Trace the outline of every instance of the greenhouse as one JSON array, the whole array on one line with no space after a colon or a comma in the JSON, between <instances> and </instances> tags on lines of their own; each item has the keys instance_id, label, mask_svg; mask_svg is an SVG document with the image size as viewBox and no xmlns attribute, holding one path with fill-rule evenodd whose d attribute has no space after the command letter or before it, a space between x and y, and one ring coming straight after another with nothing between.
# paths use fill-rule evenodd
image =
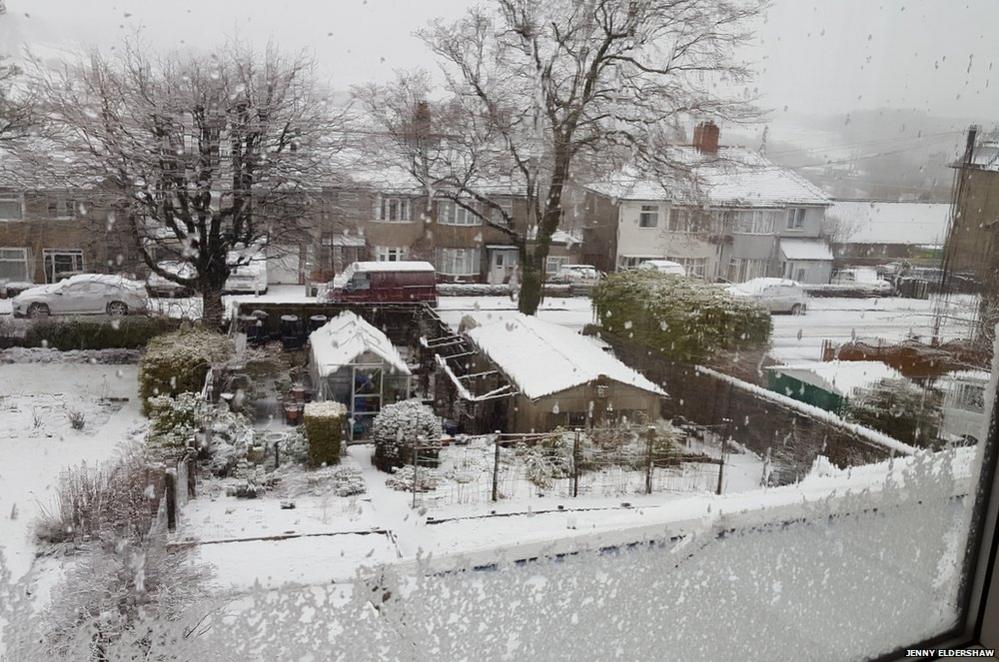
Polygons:
<instances>
[{"instance_id":1,"label":"greenhouse","mask_svg":"<svg viewBox=\"0 0 999 662\"><path fill-rule=\"evenodd\" d=\"M345 405L352 423L350 433L352 439L365 437L374 418L384 405L407 399L411 388L411 372L402 355L384 333L354 313L347 311L337 316L309 335L310 345L309 368L315 389L316 400L334 400Z\"/></svg>"}]
</instances>

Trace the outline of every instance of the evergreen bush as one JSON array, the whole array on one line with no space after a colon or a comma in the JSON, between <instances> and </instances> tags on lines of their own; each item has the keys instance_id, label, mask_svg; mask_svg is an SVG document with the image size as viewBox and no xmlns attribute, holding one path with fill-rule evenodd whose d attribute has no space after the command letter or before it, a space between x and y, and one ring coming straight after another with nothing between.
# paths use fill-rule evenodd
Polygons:
<instances>
[{"instance_id":1,"label":"evergreen bush","mask_svg":"<svg viewBox=\"0 0 999 662\"><path fill-rule=\"evenodd\" d=\"M149 399L160 394L175 397L178 393L190 392L198 393L202 390L206 374L212 365L228 360L234 350L231 340L225 336L199 327L186 327L174 332L153 337L140 363L139 380L144 414L149 415Z\"/></svg>"},{"instance_id":2,"label":"evergreen bush","mask_svg":"<svg viewBox=\"0 0 999 662\"><path fill-rule=\"evenodd\" d=\"M129 316L118 319L104 320L59 319L47 319L34 322L27 328L23 340L17 344L27 347L46 347L62 351L77 350L91 350L121 348L126 349L138 349L146 346L152 338L177 329L181 321L163 317Z\"/></svg>"},{"instance_id":3,"label":"evergreen bush","mask_svg":"<svg viewBox=\"0 0 999 662\"><path fill-rule=\"evenodd\" d=\"M636 271L613 274L595 286L591 294L600 327L607 331L659 351L673 360L691 363L704 362L723 350L739 350L767 344L772 330L770 312L750 301L732 296L717 286L678 276L649 271Z\"/></svg>"},{"instance_id":4,"label":"evergreen bush","mask_svg":"<svg viewBox=\"0 0 999 662\"><path fill-rule=\"evenodd\" d=\"M308 464L312 467L339 463L340 459L343 421L346 414L346 409L342 404L332 401L307 403L304 407L303 422L306 438L308 442Z\"/></svg>"}]
</instances>

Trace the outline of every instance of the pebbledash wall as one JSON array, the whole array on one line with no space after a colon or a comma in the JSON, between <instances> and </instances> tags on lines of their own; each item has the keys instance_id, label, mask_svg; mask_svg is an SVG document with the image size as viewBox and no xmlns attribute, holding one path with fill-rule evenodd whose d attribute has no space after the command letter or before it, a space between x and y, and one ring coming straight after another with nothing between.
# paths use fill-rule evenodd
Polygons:
<instances>
[{"instance_id":1,"label":"pebbledash wall","mask_svg":"<svg viewBox=\"0 0 999 662\"><path fill-rule=\"evenodd\" d=\"M661 411L664 418L681 419L712 428L720 434L730 434L733 439L763 457L770 453L775 479L779 485L795 482L806 474L820 454L842 468L872 463L897 455L911 454L914 449L873 430L849 423L831 414L742 380L707 368L673 362L662 355L622 338L602 332L600 336L612 346L618 358L656 383L663 384L668 394Z\"/></svg>"}]
</instances>

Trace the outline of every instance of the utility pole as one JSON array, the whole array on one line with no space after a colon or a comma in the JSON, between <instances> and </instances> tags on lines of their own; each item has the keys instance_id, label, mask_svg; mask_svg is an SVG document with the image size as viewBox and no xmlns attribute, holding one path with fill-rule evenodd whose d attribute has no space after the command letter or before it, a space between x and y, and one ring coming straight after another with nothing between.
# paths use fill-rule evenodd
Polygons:
<instances>
[{"instance_id":1,"label":"utility pole","mask_svg":"<svg viewBox=\"0 0 999 662\"><path fill-rule=\"evenodd\" d=\"M652 494L653 463L653 449L656 430L654 426L650 425L647 430L647 450L646 473L646 494Z\"/></svg>"},{"instance_id":2,"label":"utility pole","mask_svg":"<svg viewBox=\"0 0 999 662\"><path fill-rule=\"evenodd\" d=\"M417 498L418 472L419 462L418 462L421 437L417 437L413 450L413 484L412 507L414 510L417 506Z\"/></svg>"},{"instance_id":3,"label":"utility pole","mask_svg":"<svg viewBox=\"0 0 999 662\"><path fill-rule=\"evenodd\" d=\"M500 433L497 429L494 445L494 465L492 479L492 492L491 497L493 502L498 501L498 470L500 458Z\"/></svg>"},{"instance_id":4,"label":"utility pole","mask_svg":"<svg viewBox=\"0 0 999 662\"><path fill-rule=\"evenodd\" d=\"M727 442L730 435L731 424L732 420L728 418L724 418L723 421L726 425L726 429L721 441L721 449L718 479L716 494L721 495L723 491L724 469L727 452Z\"/></svg>"}]
</instances>

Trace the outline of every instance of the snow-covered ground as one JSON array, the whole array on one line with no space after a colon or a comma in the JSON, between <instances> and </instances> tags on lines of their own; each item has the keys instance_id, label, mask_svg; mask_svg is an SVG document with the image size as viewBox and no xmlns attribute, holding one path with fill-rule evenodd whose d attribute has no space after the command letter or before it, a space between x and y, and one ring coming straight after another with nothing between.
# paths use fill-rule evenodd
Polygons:
<instances>
[{"instance_id":1,"label":"snow-covered ground","mask_svg":"<svg viewBox=\"0 0 999 662\"><path fill-rule=\"evenodd\" d=\"M65 468L85 462L92 465L113 456L119 444L128 439L132 430L141 423L137 393L137 365L19 363L0 365L0 550L15 580L30 569L35 551L31 526L42 508L51 505L60 472ZM82 430L72 429L67 414L71 411L81 412L86 420Z\"/></svg>"}]
</instances>

